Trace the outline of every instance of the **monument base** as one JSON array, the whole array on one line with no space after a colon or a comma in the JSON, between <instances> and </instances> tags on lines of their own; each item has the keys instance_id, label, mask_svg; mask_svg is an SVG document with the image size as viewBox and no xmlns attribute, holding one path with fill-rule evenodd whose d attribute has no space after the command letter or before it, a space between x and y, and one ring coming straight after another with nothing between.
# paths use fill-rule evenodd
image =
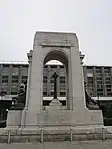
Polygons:
<instances>
[{"instance_id":1,"label":"monument base","mask_svg":"<svg viewBox=\"0 0 112 149\"><path fill-rule=\"evenodd\" d=\"M7 126L4 130L6 135L6 132L10 131L10 135L11 135L13 139L18 139L18 142L21 138L23 140L27 138L27 139L32 140L33 139L39 141L39 140L48 141L60 140L71 140L69 139L78 140L87 140L91 138L101 139L103 134L105 130L103 125L103 121L102 112L99 110L89 110L86 108L80 110L76 109L72 110L60 110L57 108L51 109L53 108L48 108L47 110L43 110L39 112L36 112L25 109L23 111L15 110L9 110L7 122Z\"/></svg>"},{"instance_id":2,"label":"monument base","mask_svg":"<svg viewBox=\"0 0 112 149\"><path fill-rule=\"evenodd\" d=\"M42 142L65 141L69 141L90 140L95 140L108 139L110 136L112 139L112 133L108 132L106 127L103 126L103 122L102 113L100 110L89 110L86 108L82 110L74 109L76 110L59 110L54 108L54 110L49 108L48 110L43 110L39 112L36 113L32 111L32 112L25 109L22 111L17 110L13 110L9 111L8 116L7 122L7 126L5 129L1 129L0 134L0 139L4 142L8 141L8 143L14 143L19 142L17 143L36 142Z\"/></svg>"},{"instance_id":3,"label":"monument base","mask_svg":"<svg viewBox=\"0 0 112 149\"><path fill-rule=\"evenodd\" d=\"M25 109L23 111L19 110L9 110L8 112L7 123L7 127L18 127L16 128L23 127L31 127L56 126L74 126L72 127L81 126L103 126L103 120L102 111L100 110L89 110L86 108L80 109L68 110L60 109L60 111L57 107L56 109L57 105L54 109L54 105L50 106L48 106L50 107L46 109L48 110L42 110L38 112L32 111ZM61 105L58 106L61 107Z\"/></svg>"},{"instance_id":4,"label":"monument base","mask_svg":"<svg viewBox=\"0 0 112 149\"><path fill-rule=\"evenodd\" d=\"M26 117L24 118L26 121L24 125L26 127L32 127L39 126L37 127L58 126L70 126L74 127L79 126L103 126L103 120L102 111L100 110L89 110L86 108L82 109L66 110L61 110L54 108L50 108L50 106L47 110L43 110L39 112L36 112L28 110L26 114Z\"/></svg>"}]
</instances>

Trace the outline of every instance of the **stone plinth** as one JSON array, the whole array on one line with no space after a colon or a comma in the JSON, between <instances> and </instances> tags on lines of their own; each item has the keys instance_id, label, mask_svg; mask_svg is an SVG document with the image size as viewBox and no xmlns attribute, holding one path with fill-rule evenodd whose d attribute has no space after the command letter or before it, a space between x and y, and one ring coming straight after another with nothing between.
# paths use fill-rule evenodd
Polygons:
<instances>
[{"instance_id":1,"label":"stone plinth","mask_svg":"<svg viewBox=\"0 0 112 149\"><path fill-rule=\"evenodd\" d=\"M20 110L10 110L8 111L7 122L7 128L11 129L12 128L19 128L21 125L21 119L22 111Z\"/></svg>"},{"instance_id":2,"label":"stone plinth","mask_svg":"<svg viewBox=\"0 0 112 149\"><path fill-rule=\"evenodd\" d=\"M35 113L32 111L27 111L26 122L25 126L28 127L33 126L31 127L40 126L38 127L45 126L71 126L75 127L76 126L103 126L103 119L102 112L99 110L89 110L86 108L82 109L70 110L65 110L57 108L50 107L46 110L43 110L39 112Z\"/></svg>"},{"instance_id":3,"label":"stone plinth","mask_svg":"<svg viewBox=\"0 0 112 149\"><path fill-rule=\"evenodd\" d=\"M57 99L52 99L52 100L48 107L45 108L48 110L57 110L55 109L61 110L62 106L62 102L61 104L60 101Z\"/></svg>"}]
</instances>

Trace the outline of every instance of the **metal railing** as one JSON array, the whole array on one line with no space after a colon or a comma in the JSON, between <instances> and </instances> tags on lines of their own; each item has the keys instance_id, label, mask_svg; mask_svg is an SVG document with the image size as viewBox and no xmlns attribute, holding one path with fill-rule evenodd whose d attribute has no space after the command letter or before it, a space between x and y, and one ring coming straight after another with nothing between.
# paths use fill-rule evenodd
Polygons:
<instances>
[{"instance_id":1,"label":"metal railing","mask_svg":"<svg viewBox=\"0 0 112 149\"><path fill-rule=\"evenodd\" d=\"M74 141L74 137L80 135L78 136L82 135L82 136L86 134L80 134L74 133L72 129L70 129L69 132L68 136L69 134L69 140L70 142ZM106 133L105 128L102 128L102 132L99 132L100 139L104 141L105 140L109 138L106 138ZM7 137L7 143L9 144L13 142L12 137L13 136L14 138L14 135L11 135L11 130L8 130ZM44 135L47 135L43 133L45 132L43 131L45 130L41 129L39 135L37 132L37 136L40 135L40 143L42 143L46 140L44 140ZM90 134L90 136L93 135L93 141L95 138L94 137L95 133L89 133L87 131L86 135L87 135L85 139L83 140L88 140L88 135ZM63 138L63 135L64 134L59 134L59 138L57 139L62 139L60 138L61 136L60 135L62 135ZM54 133L49 134L52 136L53 134ZM31 137L30 133L29 135L29 138ZM17 135L21 137L23 135ZM26 135L26 138L28 138L28 135ZM31 141L29 139L27 140ZM56 133L55 135L57 135ZM33 137L33 134L32 135ZM53 141L53 138L52 139ZM48 141L49 143L49 140Z\"/></svg>"}]
</instances>

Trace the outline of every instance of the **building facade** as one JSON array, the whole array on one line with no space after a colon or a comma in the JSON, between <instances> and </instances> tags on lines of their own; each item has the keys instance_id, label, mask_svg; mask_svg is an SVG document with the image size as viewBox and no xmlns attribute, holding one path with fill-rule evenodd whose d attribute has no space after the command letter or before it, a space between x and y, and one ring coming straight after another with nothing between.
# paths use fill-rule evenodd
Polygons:
<instances>
[{"instance_id":1,"label":"building facade","mask_svg":"<svg viewBox=\"0 0 112 149\"><path fill-rule=\"evenodd\" d=\"M102 97L101 96L107 97L112 96L112 67L104 66L85 66L84 64L83 68L84 80L87 84L87 89L89 94L94 97L98 96ZM22 82L26 81L28 77L28 64L20 64L22 63L15 64L5 63L1 63L0 66L0 92L5 90L6 91L8 95L17 95L18 90ZM46 96L50 97L53 96L54 92L54 81L52 77L53 72L55 72L59 75L57 81L57 93L58 97L65 97L66 95L66 74L66 70L64 66L62 65L58 65L54 64L56 65L45 65L43 73L43 96L48 97Z\"/></svg>"},{"instance_id":2,"label":"building facade","mask_svg":"<svg viewBox=\"0 0 112 149\"><path fill-rule=\"evenodd\" d=\"M93 96L98 96L102 97L100 96L108 97L110 96L111 98L112 94L112 67L104 66L83 66L84 78L85 82L87 82L87 89L90 95Z\"/></svg>"}]
</instances>

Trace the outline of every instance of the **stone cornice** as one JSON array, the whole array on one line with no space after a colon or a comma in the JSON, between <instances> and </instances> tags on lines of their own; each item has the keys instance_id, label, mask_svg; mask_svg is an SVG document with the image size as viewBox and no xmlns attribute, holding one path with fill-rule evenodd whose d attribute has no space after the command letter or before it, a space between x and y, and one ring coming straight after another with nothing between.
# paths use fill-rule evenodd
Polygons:
<instances>
[{"instance_id":1,"label":"stone cornice","mask_svg":"<svg viewBox=\"0 0 112 149\"><path fill-rule=\"evenodd\" d=\"M71 42L67 41L68 42L42 42L38 45L40 46L45 47L60 47L67 48L74 47L74 46Z\"/></svg>"}]
</instances>

